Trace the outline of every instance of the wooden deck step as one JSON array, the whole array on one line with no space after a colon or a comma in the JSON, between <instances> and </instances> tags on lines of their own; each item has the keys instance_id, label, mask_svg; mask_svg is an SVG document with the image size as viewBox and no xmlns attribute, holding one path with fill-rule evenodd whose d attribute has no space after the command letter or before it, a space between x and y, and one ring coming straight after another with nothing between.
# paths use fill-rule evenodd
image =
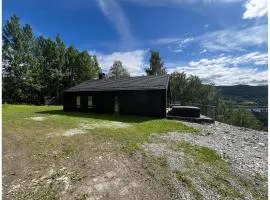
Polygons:
<instances>
[{"instance_id":1,"label":"wooden deck step","mask_svg":"<svg viewBox=\"0 0 270 200\"><path fill-rule=\"evenodd\" d=\"M206 116L202 115L201 114L199 118L189 117L185 117L177 116L167 115L167 118L170 119L174 119L187 121L191 122L204 123L214 123L215 121L215 120Z\"/></svg>"}]
</instances>

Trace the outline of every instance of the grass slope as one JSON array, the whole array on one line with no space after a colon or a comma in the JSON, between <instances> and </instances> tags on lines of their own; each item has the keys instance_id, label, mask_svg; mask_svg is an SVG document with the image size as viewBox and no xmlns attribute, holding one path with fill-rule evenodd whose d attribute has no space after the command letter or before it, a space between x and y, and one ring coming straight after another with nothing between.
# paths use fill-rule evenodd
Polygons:
<instances>
[{"instance_id":1,"label":"grass slope","mask_svg":"<svg viewBox=\"0 0 270 200\"><path fill-rule=\"evenodd\" d=\"M3 174L4 194L7 198L18 199L57 199L61 197L60 191L65 190L65 184L64 180L69 180L71 185L76 185L89 176L89 170L93 172L100 170L92 168L94 164L86 160L100 156L107 157L110 153L117 154L128 153L128 155L136 150L142 143L147 142L151 133L165 133L171 131L179 131L187 133L197 134L198 130L189 127L178 121L172 120L133 116L120 116L85 113L63 112L61 106L40 106L18 105L3 105ZM60 135L66 131L79 129L81 123L91 125L95 124L96 128L86 129L84 134L77 134L67 137ZM105 125L114 121L120 122L129 126L119 127L106 127ZM46 175L48 170L54 170L52 174ZM37 185L33 186L34 181L40 181ZM44 180L36 177L46 177ZM47 185L46 180L52 181Z\"/></svg>"},{"instance_id":2,"label":"grass slope","mask_svg":"<svg viewBox=\"0 0 270 200\"><path fill-rule=\"evenodd\" d=\"M100 124L100 127L90 130L91 135L105 140L112 139L121 143L126 150L132 150L140 144L145 143L151 133L161 133L173 131L178 131L190 133L198 133L198 131L179 122L174 120L149 118L150 117L129 116L97 114L72 112L63 112L61 106L37 106L15 105L3 105L3 128L9 127L9 132L16 135L20 132L31 137L39 136L43 137L50 133L62 132L68 129L75 128L81 123L96 124ZM122 122L129 125L125 128L109 127L109 128L101 126L112 121ZM44 120L40 121L35 121L30 117L44 117ZM87 137L87 135L75 136L72 140L79 137ZM65 138L60 141L69 140L69 138Z\"/></svg>"}]
</instances>

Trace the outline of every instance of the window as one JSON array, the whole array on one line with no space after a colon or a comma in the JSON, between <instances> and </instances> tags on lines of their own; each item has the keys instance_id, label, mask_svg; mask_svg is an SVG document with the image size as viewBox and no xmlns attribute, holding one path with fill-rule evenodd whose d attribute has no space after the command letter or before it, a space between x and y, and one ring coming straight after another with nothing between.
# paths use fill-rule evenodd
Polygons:
<instances>
[{"instance_id":1,"label":"window","mask_svg":"<svg viewBox=\"0 0 270 200\"><path fill-rule=\"evenodd\" d=\"M114 111L117 115L119 112L119 100L118 96L115 96L114 101Z\"/></svg>"},{"instance_id":2,"label":"window","mask_svg":"<svg viewBox=\"0 0 270 200\"><path fill-rule=\"evenodd\" d=\"M77 96L76 99L76 107L79 108L80 108L80 96Z\"/></svg>"},{"instance_id":3,"label":"window","mask_svg":"<svg viewBox=\"0 0 270 200\"><path fill-rule=\"evenodd\" d=\"M88 108L92 108L92 96L88 96Z\"/></svg>"}]
</instances>

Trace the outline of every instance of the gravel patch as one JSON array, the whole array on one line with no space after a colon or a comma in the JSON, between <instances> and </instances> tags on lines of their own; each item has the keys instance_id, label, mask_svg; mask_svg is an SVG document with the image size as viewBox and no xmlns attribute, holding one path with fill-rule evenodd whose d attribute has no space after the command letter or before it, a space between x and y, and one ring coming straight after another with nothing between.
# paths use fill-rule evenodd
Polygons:
<instances>
[{"instance_id":1,"label":"gravel patch","mask_svg":"<svg viewBox=\"0 0 270 200\"><path fill-rule=\"evenodd\" d=\"M64 167L56 171L54 169L50 169L44 176L35 178L30 181L32 182L27 182L24 180L19 180L12 184L11 188L7 193L8 195L13 196L17 194L23 194L32 191L36 192L45 188L49 188L52 185L59 185L62 187L58 189L61 190L62 195L66 193L66 192L69 188L71 184L71 179L70 177L72 174L68 172L66 168Z\"/></svg>"},{"instance_id":2,"label":"gravel patch","mask_svg":"<svg viewBox=\"0 0 270 200\"><path fill-rule=\"evenodd\" d=\"M102 121L98 122L88 123L87 122L79 124L79 128L83 129L92 130L90 129L101 128L126 128L130 126L129 124L121 122L115 121Z\"/></svg>"},{"instance_id":3,"label":"gravel patch","mask_svg":"<svg viewBox=\"0 0 270 200\"><path fill-rule=\"evenodd\" d=\"M78 128L73 128L75 129L70 129L66 131L61 135L66 136L71 136L79 134L83 134L87 132L86 131L82 129Z\"/></svg>"},{"instance_id":4,"label":"gravel patch","mask_svg":"<svg viewBox=\"0 0 270 200\"><path fill-rule=\"evenodd\" d=\"M39 116L37 117L31 117L30 119L34 120L35 121L42 121L46 119L46 117L43 117Z\"/></svg>"},{"instance_id":5,"label":"gravel patch","mask_svg":"<svg viewBox=\"0 0 270 200\"><path fill-rule=\"evenodd\" d=\"M152 134L150 142L143 145L143 149L150 155L165 158L167 162L168 169L172 175L172 182L176 191L177 197L181 199L262 199L267 198L267 132L262 132L240 127L233 126L217 122L213 124L201 124L186 122L182 122L187 125L199 129L201 134L190 134L178 132L171 132L164 134ZM213 149L220 156L218 161L202 161L198 156L202 155L203 150L211 152Z\"/></svg>"},{"instance_id":6,"label":"gravel patch","mask_svg":"<svg viewBox=\"0 0 270 200\"><path fill-rule=\"evenodd\" d=\"M221 156L225 160L231 164L239 171L250 175L263 174L267 177L267 173L268 141L267 132L262 132L254 130L230 125L218 122L215 122L215 124L205 125L195 123L183 122L187 125L201 130L202 135L197 135L183 134L175 132L168 133L167 135L163 135L162 138L168 140L180 141L184 140L196 145L209 147L217 151Z\"/></svg>"},{"instance_id":7,"label":"gravel patch","mask_svg":"<svg viewBox=\"0 0 270 200\"><path fill-rule=\"evenodd\" d=\"M71 136L79 134L84 134L89 132L89 130L92 130L98 128L126 128L130 126L129 124L121 122L115 121L101 121L99 122L94 122L90 123L88 122L80 123L77 128L73 128L60 133L51 133L47 135L50 136L55 135L62 136Z\"/></svg>"}]
</instances>

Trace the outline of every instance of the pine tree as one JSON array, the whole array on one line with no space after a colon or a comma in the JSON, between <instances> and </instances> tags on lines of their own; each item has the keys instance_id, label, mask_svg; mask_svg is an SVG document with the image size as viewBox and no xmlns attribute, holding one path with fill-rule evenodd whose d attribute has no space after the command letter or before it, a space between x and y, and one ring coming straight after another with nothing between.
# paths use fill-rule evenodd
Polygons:
<instances>
[{"instance_id":1,"label":"pine tree","mask_svg":"<svg viewBox=\"0 0 270 200\"><path fill-rule=\"evenodd\" d=\"M151 54L149 62L150 62L150 67L145 69L145 71L147 74L148 75L160 75L165 74L167 73L162 60L158 51L150 51L150 55Z\"/></svg>"}]
</instances>

